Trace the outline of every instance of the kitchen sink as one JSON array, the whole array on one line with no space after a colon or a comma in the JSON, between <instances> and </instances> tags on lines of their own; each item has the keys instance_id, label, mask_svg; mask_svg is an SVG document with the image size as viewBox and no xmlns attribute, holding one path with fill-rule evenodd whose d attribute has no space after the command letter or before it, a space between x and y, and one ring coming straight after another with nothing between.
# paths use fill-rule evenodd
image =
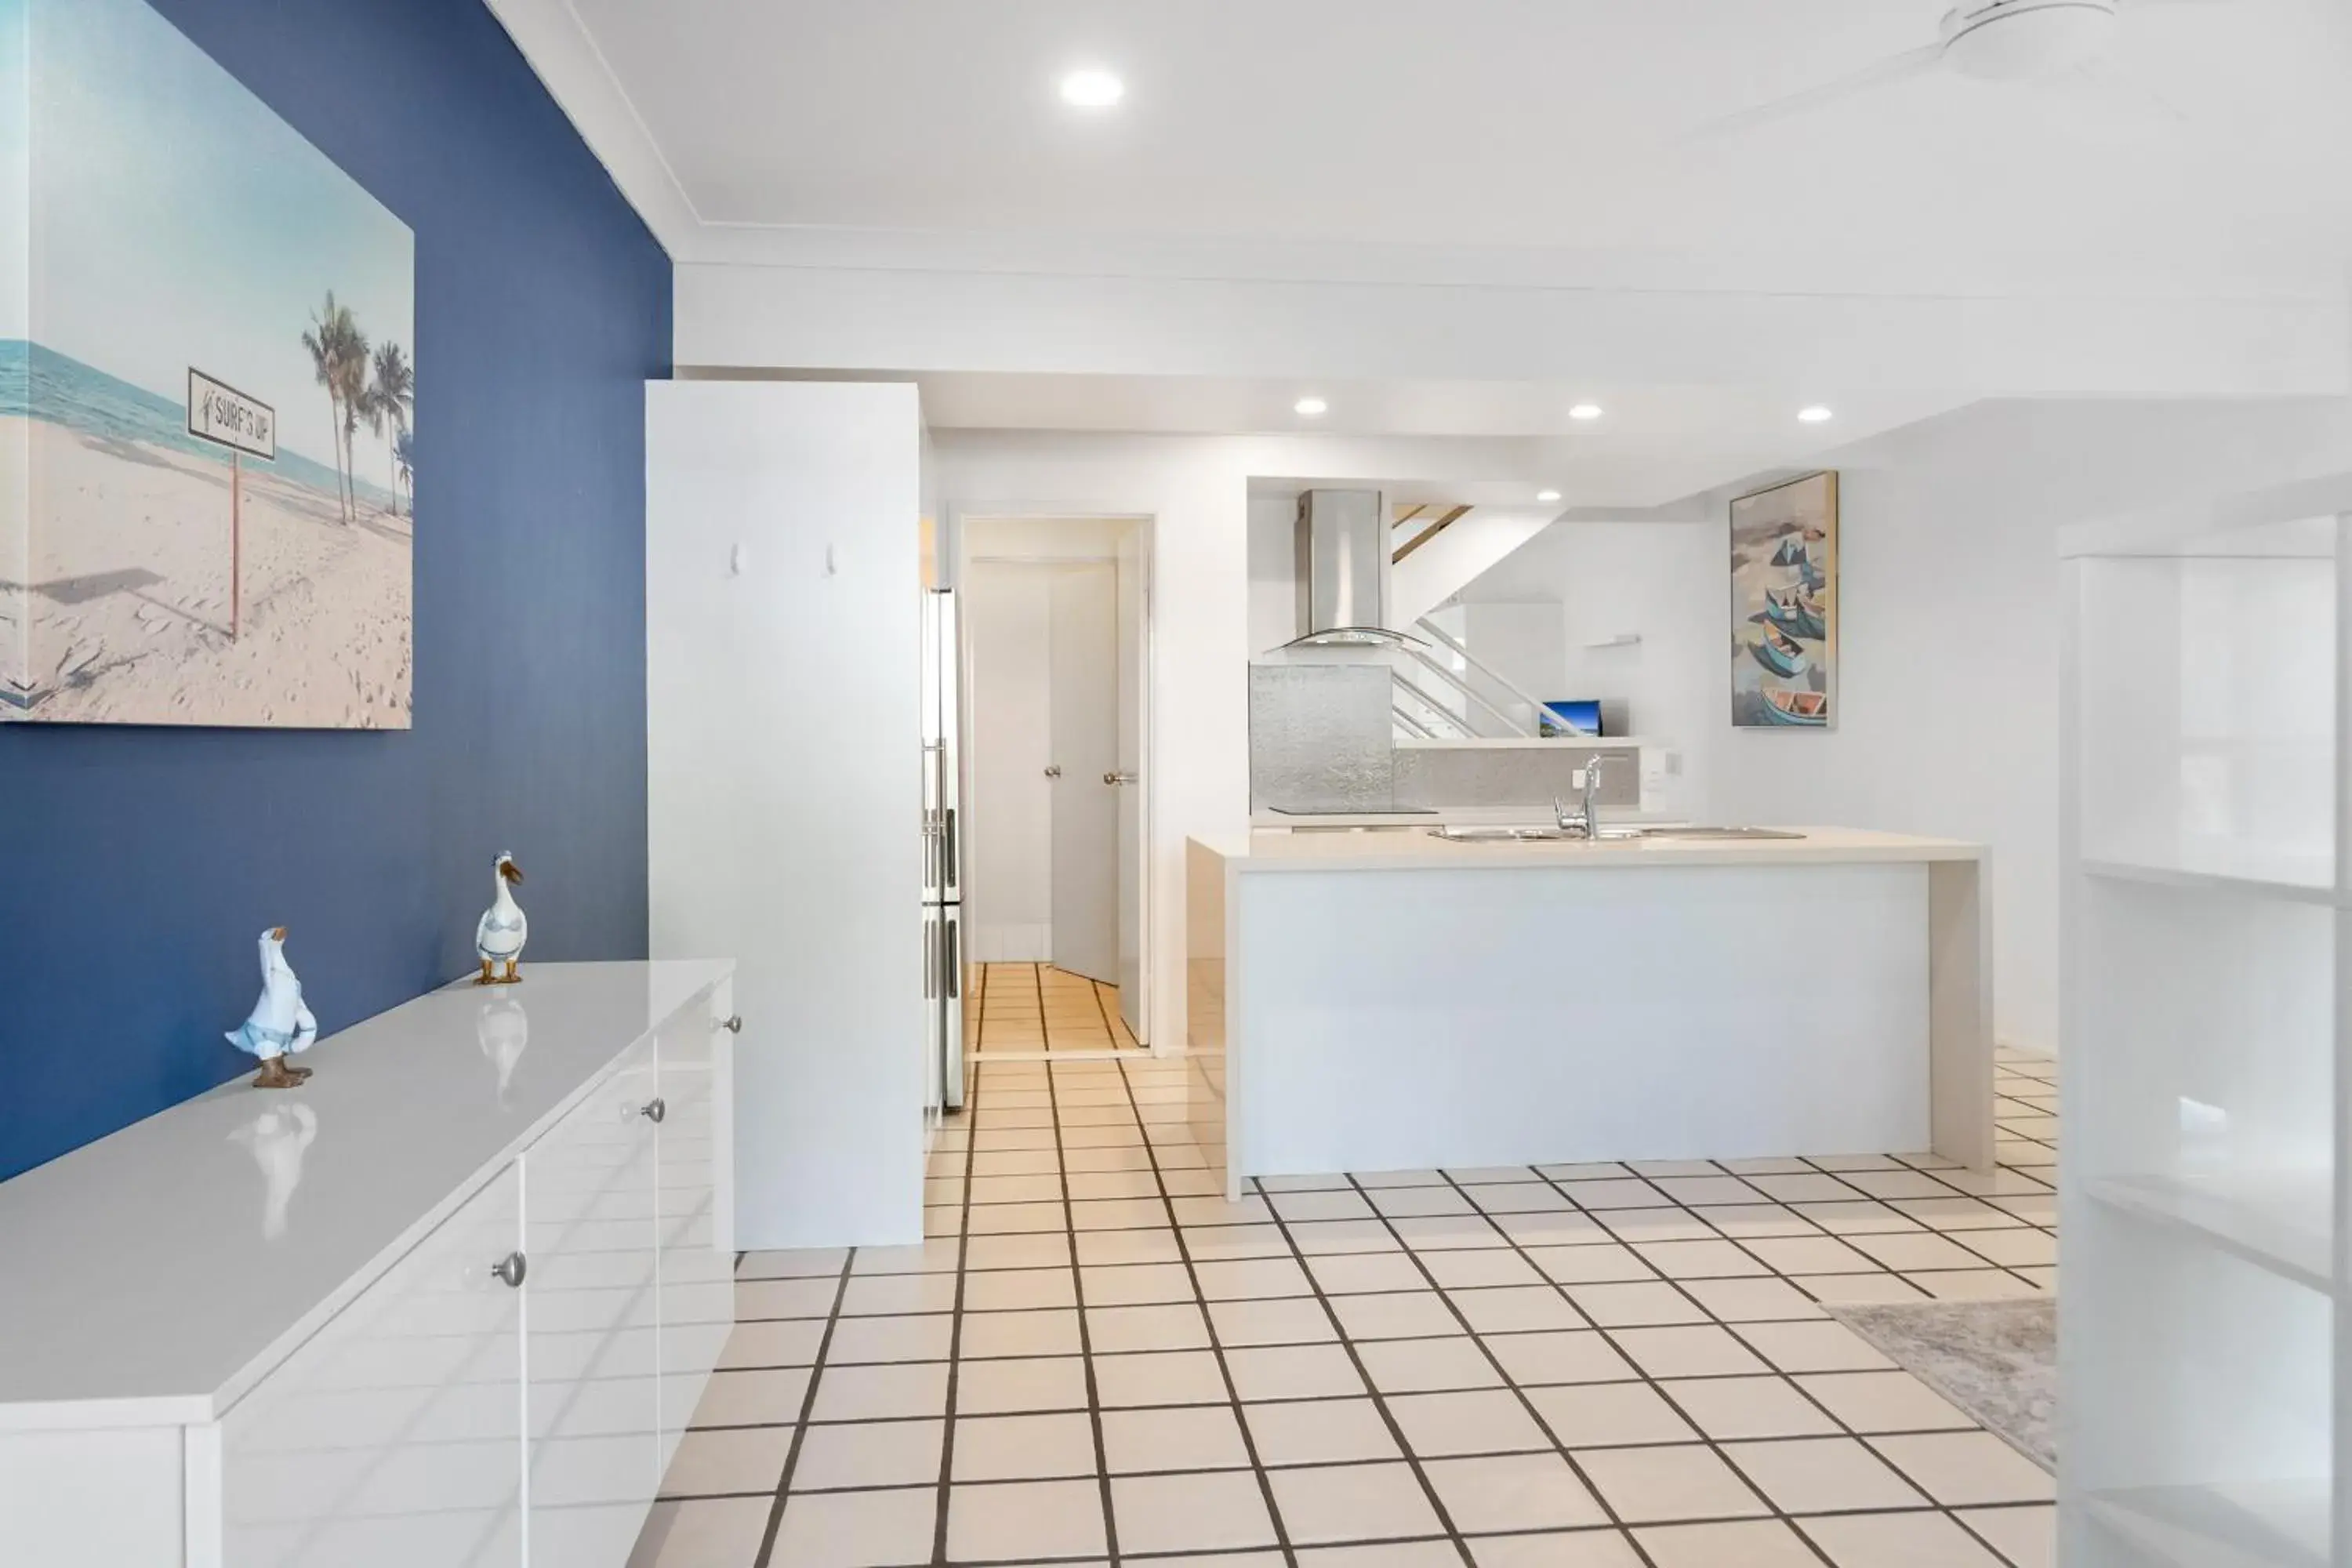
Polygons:
<instances>
[{"instance_id":1,"label":"kitchen sink","mask_svg":"<svg viewBox=\"0 0 2352 1568\"><path fill-rule=\"evenodd\" d=\"M1469 843L1501 843L1570 839L1571 836L1558 827L1523 826L1448 826L1431 829L1431 836L1452 842Z\"/></svg>"},{"instance_id":2,"label":"kitchen sink","mask_svg":"<svg viewBox=\"0 0 2352 1568\"><path fill-rule=\"evenodd\" d=\"M1666 838L1705 840L1801 840L1805 835L1794 831L1760 827L1717 826L1631 826L1605 827L1595 837L1598 842L1621 842L1643 838ZM1431 836L1456 843L1572 842L1595 842L1555 826L1450 826L1429 829Z\"/></svg>"}]
</instances>

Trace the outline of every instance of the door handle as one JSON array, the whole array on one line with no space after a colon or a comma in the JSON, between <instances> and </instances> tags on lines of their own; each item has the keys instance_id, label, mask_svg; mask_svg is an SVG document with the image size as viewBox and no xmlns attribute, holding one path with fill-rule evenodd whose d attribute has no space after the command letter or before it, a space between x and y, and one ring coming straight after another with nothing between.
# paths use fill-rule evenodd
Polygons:
<instances>
[{"instance_id":1,"label":"door handle","mask_svg":"<svg viewBox=\"0 0 2352 1568\"><path fill-rule=\"evenodd\" d=\"M1104 784L1108 785L1133 785L1137 781L1137 775L1132 773L1118 771L1107 772L1102 775Z\"/></svg>"},{"instance_id":2,"label":"door handle","mask_svg":"<svg viewBox=\"0 0 2352 1568\"><path fill-rule=\"evenodd\" d=\"M1049 779L1057 779L1062 776L1062 768L1057 764L1049 764L1044 770L1045 776Z\"/></svg>"},{"instance_id":3,"label":"door handle","mask_svg":"<svg viewBox=\"0 0 2352 1568\"><path fill-rule=\"evenodd\" d=\"M666 1120L666 1099L656 1097L643 1106L640 1110L641 1115L657 1125Z\"/></svg>"},{"instance_id":4,"label":"door handle","mask_svg":"<svg viewBox=\"0 0 2352 1568\"><path fill-rule=\"evenodd\" d=\"M511 1253L491 1267L490 1274L510 1288L520 1288L524 1281L527 1271L527 1258L521 1251Z\"/></svg>"}]
</instances>

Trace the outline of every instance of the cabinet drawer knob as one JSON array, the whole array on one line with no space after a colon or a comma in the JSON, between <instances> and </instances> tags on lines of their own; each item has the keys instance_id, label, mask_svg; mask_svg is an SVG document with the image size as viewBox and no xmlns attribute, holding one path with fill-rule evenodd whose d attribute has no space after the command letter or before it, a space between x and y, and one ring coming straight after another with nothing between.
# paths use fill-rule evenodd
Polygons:
<instances>
[{"instance_id":1,"label":"cabinet drawer knob","mask_svg":"<svg viewBox=\"0 0 2352 1568\"><path fill-rule=\"evenodd\" d=\"M730 1032L740 1035L743 1026L741 1015L738 1014L730 1016L722 1022L722 1026Z\"/></svg>"},{"instance_id":2,"label":"cabinet drawer knob","mask_svg":"<svg viewBox=\"0 0 2352 1568\"><path fill-rule=\"evenodd\" d=\"M642 1106L640 1114L656 1124L659 1124L666 1119L666 1101L663 1098L657 1097Z\"/></svg>"},{"instance_id":3,"label":"cabinet drawer knob","mask_svg":"<svg viewBox=\"0 0 2352 1568\"><path fill-rule=\"evenodd\" d=\"M491 1267L491 1273L503 1283L511 1288L519 1288L523 1284L527 1271L527 1260L523 1252L515 1251Z\"/></svg>"}]
</instances>

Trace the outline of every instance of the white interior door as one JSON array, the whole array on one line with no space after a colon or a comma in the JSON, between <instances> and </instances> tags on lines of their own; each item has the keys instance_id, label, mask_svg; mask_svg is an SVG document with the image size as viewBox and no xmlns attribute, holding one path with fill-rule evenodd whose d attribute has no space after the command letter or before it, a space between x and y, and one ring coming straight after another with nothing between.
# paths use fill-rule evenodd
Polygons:
<instances>
[{"instance_id":1,"label":"white interior door","mask_svg":"<svg viewBox=\"0 0 2352 1568\"><path fill-rule=\"evenodd\" d=\"M1119 980L1119 798L1126 791L1114 781L1120 768L1118 571L1113 561L1076 563L1051 573L1050 721L1055 766L1060 770L1054 783L1052 845L1052 962L1063 970L1115 984Z\"/></svg>"},{"instance_id":2,"label":"white interior door","mask_svg":"<svg viewBox=\"0 0 2352 1568\"><path fill-rule=\"evenodd\" d=\"M1118 983L1121 1017L1139 1043L1149 1044L1144 982L1145 834L1143 802L1145 716L1148 710L1147 578L1144 525L1131 524L1121 532L1117 561L1118 729L1118 770L1127 782L1117 789Z\"/></svg>"},{"instance_id":3,"label":"white interior door","mask_svg":"<svg viewBox=\"0 0 2352 1568\"><path fill-rule=\"evenodd\" d=\"M1019 562L980 561L966 570L962 593L971 697L966 734L972 787L963 823L969 855L963 909L975 956L983 962L1043 962L1052 957L1052 820L1055 785L1046 773L1052 764L1050 646L1052 567Z\"/></svg>"}]
</instances>

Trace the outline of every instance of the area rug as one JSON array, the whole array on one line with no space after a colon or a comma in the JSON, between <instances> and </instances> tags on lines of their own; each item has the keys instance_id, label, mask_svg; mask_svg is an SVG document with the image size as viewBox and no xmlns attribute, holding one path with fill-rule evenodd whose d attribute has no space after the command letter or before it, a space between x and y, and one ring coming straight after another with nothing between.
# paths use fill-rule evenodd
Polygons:
<instances>
[{"instance_id":1,"label":"area rug","mask_svg":"<svg viewBox=\"0 0 2352 1568\"><path fill-rule=\"evenodd\" d=\"M2055 1472L2056 1304L2054 1298L1966 1302L1878 1303L1827 1306L1828 1312L2047 1471Z\"/></svg>"}]
</instances>

